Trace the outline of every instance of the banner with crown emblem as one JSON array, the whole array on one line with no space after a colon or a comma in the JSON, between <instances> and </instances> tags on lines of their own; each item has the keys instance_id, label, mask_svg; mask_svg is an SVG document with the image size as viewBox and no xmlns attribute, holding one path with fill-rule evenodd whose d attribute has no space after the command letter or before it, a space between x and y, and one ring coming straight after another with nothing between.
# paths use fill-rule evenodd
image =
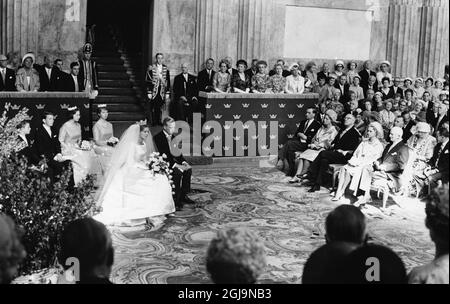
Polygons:
<instances>
[{"instance_id":1,"label":"banner with crown emblem","mask_svg":"<svg viewBox=\"0 0 450 304\"><path fill-rule=\"evenodd\" d=\"M306 119L306 109L310 107L315 107L318 103L318 94L289 95L281 94L262 95L256 94L247 95L239 94L215 94L200 92L200 100L206 104L206 122L203 128L207 132L219 123L222 127L222 136L214 136L214 145L222 144L222 156L253 156L250 150L256 146L257 156L261 156L260 152L270 148L270 145L277 144L277 150L283 147L289 139L294 138L299 125L302 120ZM236 131L236 128L244 128L244 134L237 134L242 132ZM233 132L231 142L227 137L228 132ZM207 121L215 123L209 126ZM251 131L254 125L256 132Z\"/></svg>"},{"instance_id":2,"label":"banner with crown emblem","mask_svg":"<svg viewBox=\"0 0 450 304\"><path fill-rule=\"evenodd\" d=\"M82 136L91 137L92 121L91 106L88 96L84 93L49 92L41 93L28 93L6 92L0 92L0 109L4 109L5 103L10 103L11 106L7 116L12 117L16 115L20 109L24 108L24 107L28 109L28 113L32 118L31 124L33 129L42 123L42 115L46 112L50 112L54 113L56 117L54 127L58 129L69 119L68 114L68 109L72 107L76 107L80 110L81 114L80 122L83 127L84 135Z\"/></svg>"}]
</instances>

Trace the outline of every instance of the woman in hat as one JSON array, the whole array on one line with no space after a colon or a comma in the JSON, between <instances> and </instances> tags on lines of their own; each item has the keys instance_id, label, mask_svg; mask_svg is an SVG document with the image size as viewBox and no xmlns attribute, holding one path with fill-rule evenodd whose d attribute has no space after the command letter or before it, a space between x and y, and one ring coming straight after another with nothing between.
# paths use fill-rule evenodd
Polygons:
<instances>
[{"instance_id":1,"label":"woman in hat","mask_svg":"<svg viewBox=\"0 0 450 304\"><path fill-rule=\"evenodd\" d=\"M302 77L299 70L298 66L299 65L294 63L291 67L291 69L292 75L286 77L286 80L285 93L290 94L303 94L305 90L305 87L309 86L310 82L309 80Z\"/></svg>"},{"instance_id":2,"label":"woman in hat","mask_svg":"<svg viewBox=\"0 0 450 304\"><path fill-rule=\"evenodd\" d=\"M344 70L345 68L344 62L342 60L338 60L335 65L335 68L334 75L338 76L336 77L338 78L344 75L345 76Z\"/></svg>"},{"instance_id":3,"label":"woman in hat","mask_svg":"<svg viewBox=\"0 0 450 304\"><path fill-rule=\"evenodd\" d=\"M336 128L338 116L336 112L332 110L327 110L325 116L323 120L323 126L319 129L317 133L314 137L312 141L308 146L308 150L301 153L297 154L298 165L297 172L295 178L290 183L295 183L300 181L302 177L306 174L309 168L311 163L316 159L320 152L330 148L331 143L333 142L338 133L337 126Z\"/></svg>"},{"instance_id":4,"label":"woman in hat","mask_svg":"<svg viewBox=\"0 0 450 304\"><path fill-rule=\"evenodd\" d=\"M105 176L109 166L111 157L114 151L115 146L119 141L113 134L113 127L111 123L107 121L108 117L108 110L106 105L99 105L97 110L97 114L99 118L95 124L93 128L94 142L95 143L94 150L98 156L102 169L103 176Z\"/></svg>"},{"instance_id":5,"label":"woman in hat","mask_svg":"<svg viewBox=\"0 0 450 304\"><path fill-rule=\"evenodd\" d=\"M358 100L363 100L364 98L364 92L361 86L360 87L361 77L357 74L356 74L349 83L351 84L349 88L349 91L352 91L356 93L357 99Z\"/></svg>"},{"instance_id":6,"label":"woman in hat","mask_svg":"<svg viewBox=\"0 0 450 304\"><path fill-rule=\"evenodd\" d=\"M435 100L438 100L439 98L439 96L443 90L444 81L445 80L440 78L435 81L435 85L432 89L431 87L431 93Z\"/></svg>"},{"instance_id":7,"label":"woman in hat","mask_svg":"<svg viewBox=\"0 0 450 304\"><path fill-rule=\"evenodd\" d=\"M100 176L101 172L101 166L99 160L96 155L90 142L82 140L82 128L80 122L81 115L80 110L76 107L68 108L69 116L69 120L63 125L59 131L59 136L58 138L61 144L62 152L63 155L70 159L73 167L73 172L75 187L84 181L88 175Z\"/></svg>"},{"instance_id":8,"label":"woman in hat","mask_svg":"<svg viewBox=\"0 0 450 304\"><path fill-rule=\"evenodd\" d=\"M423 87L423 79L419 77L415 80L413 89L415 97L419 98L420 100L423 96L423 92L424 94L425 90Z\"/></svg>"},{"instance_id":9,"label":"woman in hat","mask_svg":"<svg viewBox=\"0 0 450 304\"><path fill-rule=\"evenodd\" d=\"M376 92L374 96L373 102L374 108L374 110L380 112L383 108L383 94L380 92Z\"/></svg>"},{"instance_id":10,"label":"woman in hat","mask_svg":"<svg viewBox=\"0 0 450 304\"><path fill-rule=\"evenodd\" d=\"M391 65L389 61L382 61L380 65L380 70L377 74L377 80L379 84L379 85L381 89L382 84L382 80L387 77L391 83L393 79L391 72L390 74L389 70L391 66Z\"/></svg>"},{"instance_id":11,"label":"woman in hat","mask_svg":"<svg viewBox=\"0 0 450 304\"><path fill-rule=\"evenodd\" d=\"M39 74L37 70L32 67L35 61L35 55L31 53L27 53L23 58L22 63L24 66L17 71L16 80L16 87L17 91L22 92L38 92L40 88L40 83Z\"/></svg>"},{"instance_id":12,"label":"woman in hat","mask_svg":"<svg viewBox=\"0 0 450 304\"><path fill-rule=\"evenodd\" d=\"M354 77L359 76L358 72L357 71L358 64L354 61L350 61L347 66L348 72L346 73L347 75L347 83L352 84L354 79Z\"/></svg>"},{"instance_id":13,"label":"woman in hat","mask_svg":"<svg viewBox=\"0 0 450 304\"><path fill-rule=\"evenodd\" d=\"M377 122L373 122L368 127L365 136L360 144L353 154L352 158L348 162L340 171L339 178L339 185L332 201L340 201L344 196L346 189L349 185L349 189L353 191L355 196L356 196L359 189L360 181L363 176L363 170L367 167L372 166L374 162L382 156L384 149L384 133L381 124Z\"/></svg>"},{"instance_id":14,"label":"woman in hat","mask_svg":"<svg viewBox=\"0 0 450 304\"><path fill-rule=\"evenodd\" d=\"M253 93L265 93L268 91L269 85L269 75L266 74L267 64L267 62L263 61L259 61L257 64L258 69L258 73L253 76L251 81L252 83L252 89Z\"/></svg>"},{"instance_id":15,"label":"woman in hat","mask_svg":"<svg viewBox=\"0 0 450 304\"><path fill-rule=\"evenodd\" d=\"M426 112L424 111L425 107L425 105L424 101L420 100L416 100L414 104L414 108L410 113L411 119L417 122L426 122Z\"/></svg>"},{"instance_id":16,"label":"woman in hat","mask_svg":"<svg viewBox=\"0 0 450 304\"><path fill-rule=\"evenodd\" d=\"M431 134L431 128L429 124L424 122L419 122L414 128L416 129L411 131L414 135L407 141L407 146L414 152L409 156L414 158L410 172L405 172L405 177L407 184L405 184L405 190L407 191L407 195L418 195L421 189L418 189L417 183L411 178L415 175L420 175L425 169L428 165L429 160L432 158L437 141Z\"/></svg>"},{"instance_id":17,"label":"woman in hat","mask_svg":"<svg viewBox=\"0 0 450 304\"><path fill-rule=\"evenodd\" d=\"M410 78L408 77L404 79L404 83L403 88L404 91L408 89L413 89L413 80Z\"/></svg>"}]
</instances>

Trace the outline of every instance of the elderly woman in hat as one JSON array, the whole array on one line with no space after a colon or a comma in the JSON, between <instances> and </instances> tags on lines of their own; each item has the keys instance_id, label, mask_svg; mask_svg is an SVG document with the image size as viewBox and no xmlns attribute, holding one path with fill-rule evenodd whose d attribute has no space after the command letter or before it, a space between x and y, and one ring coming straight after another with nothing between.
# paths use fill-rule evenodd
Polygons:
<instances>
[{"instance_id":1,"label":"elderly woman in hat","mask_svg":"<svg viewBox=\"0 0 450 304\"><path fill-rule=\"evenodd\" d=\"M344 70L345 68L344 62L342 60L338 60L335 65L335 70L333 74L337 76L338 78L342 76L345 76Z\"/></svg>"},{"instance_id":2,"label":"elderly woman in hat","mask_svg":"<svg viewBox=\"0 0 450 304\"><path fill-rule=\"evenodd\" d=\"M357 73L349 82L350 86L348 91L352 91L356 93L356 96L357 100L363 100L364 98L364 92L362 87L360 86L361 78ZM348 74L347 77L349 76Z\"/></svg>"},{"instance_id":3,"label":"elderly woman in hat","mask_svg":"<svg viewBox=\"0 0 450 304\"><path fill-rule=\"evenodd\" d=\"M35 55L31 53L27 53L23 58L22 63L24 66L17 71L16 80L16 87L17 91L22 92L38 92L40 88L39 74L37 70L32 67L35 61Z\"/></svg>"},{"instance_id":4,"label":"elderly woman in hat","mask_svg":"<svg viewBox=\"0 0 450 304\"><path fill-rule=\"evenodd\" d=\"M334 140L338 133L337 126L336 128L338 115L334 110L327 110L325 116L323 120L323 125L318 131L312 141L308 146L308 150L297 154L298 166L296 176L292 183L299 182L301 178L307 173L311 163L316 159L320 152L330 148L331 144Z\"/></svg>"},{"instance_id":5,"label":"elderly woman in hat","mask_svg":"<svg viewBox=\"0 0 450 304\"><path fill-rule=\"evenodd\" d=\"M412 119L417 122L426 122L425 102L421 100L416 100L414 104L414 109L411 111L410 112L411 119Z\"/></svg>"},{"instance_id":6,"label":"elderly woman in hat","mask_svg":"<svg viewBox=\"0 0 450 304\"><path fill-rule=\"evenodd\" d=\"M404 80L404 82L403 89L405 90L410 89L414 89L413 85L413 81L410 77L406 77Z\"/></svg>"},{"instance_id":7,"label":"elderly woman in hat","mask_svg":"<svg viewBox=\"0 0 450 304\"><path fill-rule=\"evenodd\" d=\"M363 171L365 167L372 166L374 162L382 156L384 149L384 133L381 124L377 122L373 122L368 127L365 136L346 166L345 166L340 170L339 179L339 185L332 201L339 201L344 195L346 189L349 185L349 189L353 191L356 197L359 187L360 181L363 175Z\"/></svg>"},{"instance_id":8,"label":"elderly woman in hat","mask_svg":"<svg viewBox=\"0 0 450 304\"><path fill-rule=\"evenodd\" d=\"M431 128L429 124L424 122L420 122L415 126L415 130L412 130L413 136L407 141L407 145L413 152L414 161L412 162L411 172L407 172L407 180L404 182L408 182L406 186L409 195L416 195L421 191L418 188L417 183L413 180L412 176L417 175L424 171L433 155L434 149L437 143L436 139L431 135Z\"/></svg>"},{"instance_id":9,"label":"elderly woman in hat","mask_svg":"<svg viewBox=\"0 0 450 304\"><path fill-rule=\"evenodd\" d=\"M253 76L251 81L252 87L252 92L255 93L267 93L269 88L269 76L266 72L267 66L267 62L263 61L260 61L257 63L258 73Z\"/></svg>"},{"instance_id":10,"label":"elderly woman in hat","mask_svg":"<svg viewBox=\"0 0 450 304\"><path fill-rule=\"evenodd\" d=\"M286 77L286 80L285 93L290 94L303 94L306 86L309 86L310 82L309 80L305 80L305 78L300 75L299 67L297 63L294 63L291 67L291 69L292 75Z\"/></svg>"},{"instance_id":11,"label":"elderly woman in hat","mask_svg":"<svg viewBox=\"0 0 450 304\"><path fill-rule=\"evenodd\" d=\"M383 94L380 92L376 92L374 96L373 102L374 108L374 110L380 112L382 109L383 111Z\"/></svg>"},{"instance_id":12,"label":"elderly woman in hat","mask_svg":"<svg viewBox=\"0 0 450 304\"><path fill-rule=\"evenodd\" d=\"M422 98L425 91L425 90L423 87L423 79L419 77L420 78L415 79L414 85L412 89L413 89L415 97L419 98L420 99Z\"/></svg>"},{"instance_id":13,"label":"elderly woman in hat","mask_svg":"<svg viewBox=\"0 0 450 304\"><path fill-rule=\"evenodd\" d=\"M393 78L392 74L389 71L391 65L389 61L382 61L380 65L380 70L377 74L377 80L380 87L382 86L382 83L383 79L387 77L392 83Z\"/></svg>"}]
</instances>

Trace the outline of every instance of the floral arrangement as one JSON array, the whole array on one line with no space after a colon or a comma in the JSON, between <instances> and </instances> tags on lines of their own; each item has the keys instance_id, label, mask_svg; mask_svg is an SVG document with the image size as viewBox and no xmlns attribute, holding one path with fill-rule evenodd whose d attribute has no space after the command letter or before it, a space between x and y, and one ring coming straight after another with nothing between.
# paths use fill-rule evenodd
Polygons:
<instances>
[{"instance_id":1,"label":"floral arrangement","mask_svg":"<svg viewBox=\"0 0 450 304\"><path fill-rule=\"evenodd\" d=\"M45 173L35 170L31 170L25 159L19 159L15 152L15 147L17 140L17 125L28 118L25 108L14 117L8 120L7 113L3 113L0 124L0 212L9 216L24 233L21 241L25 248L27 255L19 270L21 276L53 266L59 249L59 235L68 223L80 218L91 215L94 209L95 203L92 195L94 190L94 179L91 175L75 189L69 189L70 172L64 172L59 181L52 183Z\"/></svg>"},{"instance_id":2,"label":"floral arrangement","mask_svg":"<svg viewBox=\"0 0 450 304\"><path fill-rule=\"evenodd\" d=\"M168 159L167 158L166 154L160 155L160 153L154 152L149 157L146 163L146 165L149 169L150 171L153 175L157 174L166 175L170 182L172 179L172 175L173 171L170 168L170 167L169 163L164 159Z\"/></svg>"},{"instance_id":3,"label":"floral arrangement","mask_svg":"<svg viewBox=\"0 0 450 304\"><path fill-rule=\"evenodd\" d=\"M111 137L107 142L107 145L112 147L116 146L119 142L119 139L115 137Z\"/></svg>"},{"instance_id":4,"label":"floral arrangement","mask_svg":"<svg viewBox=\"0 0 450 304\"><path fill-rule=\"evenodd\" d=\"M80 148L81 150L90 151L93 147L91 142L84 140L80 142Z\"/></svg>"}]
</instances>

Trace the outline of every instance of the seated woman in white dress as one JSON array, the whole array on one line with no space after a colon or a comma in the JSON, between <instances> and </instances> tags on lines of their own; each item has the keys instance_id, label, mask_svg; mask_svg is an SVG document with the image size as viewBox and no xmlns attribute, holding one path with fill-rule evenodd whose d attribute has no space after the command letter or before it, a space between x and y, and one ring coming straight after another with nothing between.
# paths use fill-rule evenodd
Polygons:
<instances>
[{"instance_id":1,"label":"seated woman in white dress","mask_svg":"<svg viewBox=\"0 0 450 304\"><path fill-rule=\"evenodd\" d=\"M133 226L145 224L146 223L155 226L161 224L167 215L175 212L175 206L172 195L172 187L167 176L162 174L153 174L145 163L149 155L155 150L150 133L150 129L147 125L135 124L128 128L122 137L111 158L111 165L106 175L104 184L100 192L97 205L102 209L101 213L94 218L106 225L116 225Z\"/></svg>"},{"instance_id":2,"label":"seated woman in white dress","mask_svg":"<svg viewBox=\"0 0 450 304\"><path fill-rule=\"evenodd\" d=\"M362 175L362 171L365 167L370 166L383 155L384 148L383 141L384 135L383 128L379 122L373 122L367 127L366 137L358 147L349 161L347 165L342 168L339 175L339 184L335 195L332 201L339 201L344 196L346 188L350 185L350 190L354 191L354 195L356 196L358 191Z\"/></svg>"},{"instance_id":3,"label":"seated woman in white dress","mask_svg":"<svg viewBox=\"0 0 450 304\"><path fill-rule=\"evenodd\" d=\"M98 155L102 170L103 175L105 175L107 171L110 161L112 155L114 150L114 146L118 143L118 139L113 136L113 127L111 123L107 121L108 115L108 110L105 105L99 105L97 112L99 119L95 124L93 128L94 144L95 142L94 151Z\"/></svg>"},{"instance_id":4,"label":"seated woman in white dress","mask_svg":"<svg viewBox=\"0 0 450 304\"><path fill-rule=\"evenodd\" d=\"M337 113L333 110L327 110L327 111L323 120L323 126L319 130L315 136L312 141L308 146L309 149L297 155L298 162L299 162L296 175L297 179L293 182L299 181L308 171L310 165L317 157L321 151L328 149L338 133L338 131L334 125L337 120Z\"/></svg>"},{"instance_id":5,"label":"seated woman in white dress","mask_svg":"<svg viewBox=\"0 0 450 304\"><path fill-rule=\"evenodd\" d=\"M62 126L59 132L59 139L61 146L62 154L72 161L74 180L76 186L80 183L89 175L93 175L97 178L101 173L101 169L99 161L89 142L82 140L82 129L79 121L81 117L80 110L77 107L69 108L70 119Z\"/></svg>"}]
</instances>

